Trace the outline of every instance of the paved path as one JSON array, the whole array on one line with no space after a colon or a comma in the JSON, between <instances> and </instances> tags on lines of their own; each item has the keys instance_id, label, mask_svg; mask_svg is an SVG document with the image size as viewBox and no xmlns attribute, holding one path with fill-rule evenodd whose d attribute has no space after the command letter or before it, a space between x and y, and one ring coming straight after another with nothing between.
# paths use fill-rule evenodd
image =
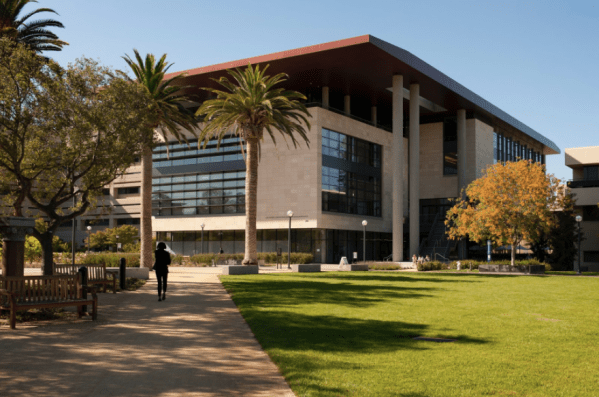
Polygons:
<instances>
[{"instance_id":1,"label":"paved path","mask_svg":"<svg viewBox=\"0 0 599 397\"><path fill-rule=\"evenodd\" d=\"M53 322L46 326L28 327L24 324L17 324L17 330L11 331L7 325L0 326L0 396L295 396L278 370L260 346L217 278L221 268L171 268L166 302L158 302L154 274L144 288L134 292L99 294L99 313L97 322L87 319Z\"/></svg>"}]
</instances>

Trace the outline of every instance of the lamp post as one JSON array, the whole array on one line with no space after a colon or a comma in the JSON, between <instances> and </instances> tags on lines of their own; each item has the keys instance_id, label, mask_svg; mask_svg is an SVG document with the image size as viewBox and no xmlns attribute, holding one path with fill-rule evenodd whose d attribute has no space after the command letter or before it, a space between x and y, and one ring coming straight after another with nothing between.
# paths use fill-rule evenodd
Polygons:
<instances>
[{"instance_id":1,"label":"lamp post","mask_svg":"<svg viewBox=\"0 0 599 397\"><path fill-rule=\"evenodd\" d=\"M202 230L201 233L201 254L205 253L204 252L203 247L204 234L204 230L205 224L203 223L200 225Z\"/></svg>"},{"instance_id":2,"label":"lamp post","mask_svg":"<svg viewBox=\"0 0 599 397\"><path fill-rule=\"evenodd\" d=\"M578 265L577 274L581 274L581 228L580 223L581 225L582 217L578 214L575 219L578 225Z\"/></svg>"},{"instance_id":3,"label":"lamp post","mask_svg":"<svg viewBox=\"0 0 599 397\"><path fill-rule=\"evenodd\" d=\"M363 261L366 262L366 227L368 223L366 220L364 220L362 221L363 229Z\"/></svg>"},{"instance_id":4,"label":"lamp post","mask_svg":"<svg viewBox=\"0 0 599 397\"><path fill-rule=\"evenodd\" d=\"M87 251L89 254L90 246L90 242L91 244L90 237L92 227L88 225L86 229L87 229L88 235L88 247Z\"/></svg>"},{"instance_id":5,"label":"lamp post","mask_svg":"<svg viewBox=\"0 0 599 397\"><path fill-rule=\"evenodd\" d=\"M222 248L222 242L223 232L221 232L223 231L219 232L220 240L220 249L219 254L222 254L224 252Z\"/></svg>"},{"instance_id":6,"label":"lamp post","mask_svg":"<svg viewBox=\"0 0 599 397\"><path fill-rule=\"evenodd\" d=\"M289 210L287 213L287 214L289 218L288 239L288 269L291 269L290 264L290 258L291 238L291 222L293 214L293 211Z\"/></svg>"},{"instance_id":7,"label":"lamp post","mask_svg":"<svg viewBox=\"0 0 599 397\"><path fill-rule=\"evenodd\" d=\"M119 252L118 243L119 245L118 241L119 239L119 235L117 235L115 236L116 240L116 248L117 252Z\"/></svg>"}]
</instances>

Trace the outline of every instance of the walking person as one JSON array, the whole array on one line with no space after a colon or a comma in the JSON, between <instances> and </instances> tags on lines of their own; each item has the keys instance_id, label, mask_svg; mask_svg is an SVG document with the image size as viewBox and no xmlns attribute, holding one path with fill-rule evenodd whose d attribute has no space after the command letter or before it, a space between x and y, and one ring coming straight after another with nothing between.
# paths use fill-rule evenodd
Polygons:
<instances>
[{"instance_id":1,"label":"walking person","mask_svg":"<svg viewBox=\"0 0 599 397\"><path fill-rule=\"evenodd\" d=\"M166 250L166 245L164 242L160 242L157 246L157 250L155 252L155 263L153 268L156 273L157 282L158 286L158 301L165 300L165 295L167 287L168 266L171 262L170 254Z\"/></svg>"}]
</instances>

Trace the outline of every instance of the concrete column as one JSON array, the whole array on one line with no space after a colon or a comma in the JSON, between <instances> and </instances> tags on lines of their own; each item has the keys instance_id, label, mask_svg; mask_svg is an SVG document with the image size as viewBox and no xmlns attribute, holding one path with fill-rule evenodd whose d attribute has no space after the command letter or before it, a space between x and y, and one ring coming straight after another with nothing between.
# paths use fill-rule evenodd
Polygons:
<instances>
[{"instance_id":1,"label":"concrete column","mask_svg":"<svg viewBox=\"0 0 599 397\"><path fill-rule=\"evenodd\" d=\"M393 91L392 98L392 119L393 137L392 150L393 162L392 166L393 172L393 183L392 224L393 240L392 245L393 249L392 256L394 262L398 262L403 261L403 168L404 155L403 134L403 75L394 75L392 81L392 87Z\"/></svg>"},{"instance_id":2,"label":"concrete column","mask_svg":"<svg viewBox=\"0 0 599 397\"><path fill-rule=\"evenodd\" d=\"M457 112L457 138L458 148L457 152L458 158L458 196L462 195L462 191L466 186L466 182L467 152L466 145L467 147L466 128L466 109L459 109Z\"/></svg>"},{"instance_id":3,"label":"concrete column","mask_svg":"<svg viewBox=\"0 0 599 397\"><path fill-rule=\"evenodd\" d=\"M376 106L372 106L371 109L371 120L374 126L376 127L377 125L377 108Z\"/></svg>"},{"instance_id":4,"label":"concrete column","mask_svg":"<svg viewBox=\"0 0 599 397\"><path fill-rule=\"evenodd\" d=\"M351 112L350 103L350 95L345 95L344 100L344 109L345 115L350 116Z\"/></svg>"},{"instance_id":5,"label":"concrete column","mask_svg":"<svg viewBox=\"0 0 599 397\"><path fill-rule=\"evenodd\" d=\"M410 247L409 254L420 256L418 251L420 241L419 218L419 202L420 198L419 185L420 168L419 151L419 141L420 143L419 129L420 125L419 120L419 84L410 84L409 121L409 196L410 242Z\"/></svg>"},{"instance_id":6,"label":"concrete column","mask_svg":"<svg viewBox=\"0 0 599 397\"><path fill-rule=\"evenodd\" d=\"M463 190L467 185L466 175L467 161L467 152L466 145L467 147L466 128L466 109L459 109L457 112L457 138L458 148L457 152L458 158L458 197L465 197ZM466 239L461 239L458 244L458 259L467 259L467 243Z\"/></svg>"},{"instance_id":7,"label":"concrete column","mask_svg":"<svg viewBox=\"0 0 599 397\"><path fill-rule=\"evenodd\" d=\"M329 88L328 86L324 86L323 88L322 86L322 106L326 109L330 108L329 107Z\"/></svg>"}]
</instances>

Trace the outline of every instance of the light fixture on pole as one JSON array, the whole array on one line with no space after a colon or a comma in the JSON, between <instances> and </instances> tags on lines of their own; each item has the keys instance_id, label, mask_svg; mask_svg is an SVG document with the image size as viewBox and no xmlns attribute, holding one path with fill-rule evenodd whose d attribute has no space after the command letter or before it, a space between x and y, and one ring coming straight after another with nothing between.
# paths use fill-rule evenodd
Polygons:
<instances>
[{"instance_id":1,"label":"light fixture on pole","mask_svg":"<svg viewBox=\"0 0 599 397\"><path fill-rule=\"evenodd\" d=\"M363 229L363 261L366 262L366 227L368 223L366 220L364 220L362 221Z\"/></svg>"},{"instance_id":2,"label":"light fixture on pole","mask_svg":"<svg viewBox=\"0 0 599 397\"><path fill-rule=\"evenodd\" d=\"M90 242L91 244L90 237L92 227L88 225L86 229L87 229L88 235L88 248L87 250L89 254L90 246Z\"/></svg>"},{"instance_id":3,"label":"light fixture on pole","mask_svg":"<svg viewBox=\"0 0 599 397\"><path fill-rule=\"evenodd\" d=\"M117 235L115 236L116 240L116 249L118 253L119 251L119 246L118 248L119 241L118 243L119 237L119 235Z\"/></svg>"},{"instance_id":4,"label":"light fixture on pole","mask_svg":"<svg viewBox=\"0 0 599 397\"><path fill-rule=\"evenodd\" d=\"M289 218L288 239L288 269L291 269L290 265L290 261L291 241L291 220L293 215L293 211L289 210L287 213L287 214Z\"/></svg>"},{"instance_id":5,"label":"light fixture on pole","mask_svg":"<svg viewBox=\"0 0 599 397\"><path fill-rule=\"evenodd\" d=\"M202 230L201 233L201 251L202 255L204 253L203 246L204 234L204 230L205 224L203 223L200 225Z\"/></svg>"},{"instance_id":6,"label":"light fixture on pole","mask_svg":"<svg viewBox=\"0 0 599 397\"><path fill-rule=\"evenodd\" d=\"M581 226L582 216L578 215L577 215L575 219L578 225L578 265L577 274L581 274Z\"/></svg>"}]
</instances>

